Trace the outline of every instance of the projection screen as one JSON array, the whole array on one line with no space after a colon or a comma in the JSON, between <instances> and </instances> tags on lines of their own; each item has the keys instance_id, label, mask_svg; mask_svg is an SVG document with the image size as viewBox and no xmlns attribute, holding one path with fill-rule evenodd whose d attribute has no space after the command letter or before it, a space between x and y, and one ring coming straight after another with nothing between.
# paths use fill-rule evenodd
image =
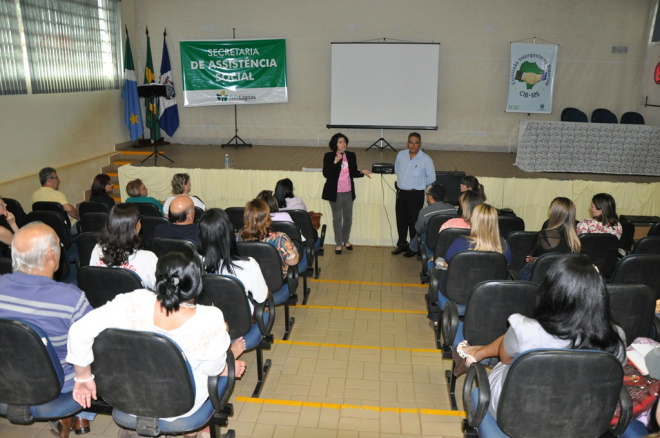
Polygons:
<instances>
[{"instance_id":1,"label":"projection screen","mask_svg":"<svg viewBox=\"0 0 660 438\"><path fill-rule=\"evenodd\" d=\"M368 43L331 43L331 120L328 128L341 127L346 128L383 129L437 130L437 108L439 53L439 43L405 43L372 42Z\"/></svg>"}]
</instances>

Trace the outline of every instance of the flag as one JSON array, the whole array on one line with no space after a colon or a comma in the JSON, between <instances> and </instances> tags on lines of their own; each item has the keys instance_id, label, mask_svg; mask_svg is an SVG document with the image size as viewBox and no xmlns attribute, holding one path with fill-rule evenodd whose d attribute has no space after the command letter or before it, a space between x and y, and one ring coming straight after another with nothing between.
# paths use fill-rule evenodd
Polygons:
<instances>
[{"instance_id":1,"label":"flag","mask_svg":"<svg viewBox=\"0 0 660 438\"><path fill-rule=\"evenodd\" d=\"M159 113L158 107L159 99L154 97L150 98L145 98L145 111L146 127L150 129L151 135L151 139L154 141L160 138ZM144 80L144 84L155 83L155 77L150 46L150 38L147 28L146 32L147 38L147 55Z\"/></svg>"},{"instance_id":2,"label":"flag","mask_svg":"<svg viewBox=\"0 0 660 438\"><path fill-rule=\"evenodd\" d=\"M161 97L159 102L160 110L160 128L165 131L170 138L179 127L179 121L178 108L175 96L169 54L165 39L166 33L164 31L163 51L162 55L159 82L167 86L167 97Z\"/></svg>"},{"instance_id":3,"label":"flag","mask_svg":"<svg viewBox=\"0 0 660 438\"><path fill-rule=\"evenodd\" d=\"M143 127L141 117L137 87L136 76L134 68L133 59L127 29L126 30L126 40L124 66L124 76L125 82L122 91L122 98L125 99L125 123L130 132L131 141L134 141L143 135Z\"/></svg>"}]
</instances>

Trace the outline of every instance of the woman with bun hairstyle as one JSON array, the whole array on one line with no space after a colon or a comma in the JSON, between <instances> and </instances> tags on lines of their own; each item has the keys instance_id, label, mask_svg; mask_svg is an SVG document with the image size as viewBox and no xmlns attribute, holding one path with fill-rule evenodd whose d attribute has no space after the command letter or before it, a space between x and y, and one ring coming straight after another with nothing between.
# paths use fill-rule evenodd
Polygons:
<instances>
[{"instance_id":1,"label":"woman with bun hairstyle","mask_svg":"<svg viewBox=\"0 0 660 438\"><path fill-rule=\"evenodd\" d=\"M352 224L353 201L356 197L353 179L366 176L370 178L371 172L366 169L358 170L355 152L346 151L349 141L345 135L338 133L333 135L329 143L331 151L325 154L323 164L323 175L326 179L321 198L330 202L333 218L333 229L336 243L335 254L341 254L343 245L349 251L353 250L353 245L349 242Z\"/></svg>"},{"instance_id":2,"label":"woman with bun hairstyle","mask_svg":"<svg viewBox=\"0 0 660 438\"><path fill-rule=\"evenodd\" d=\"M459 187L460 193L472 192L478 195L482 199L482 203L486 201L486 197L483 185L479 183L478 179L474 176L468 175L463 177L462 181ZM462 205L459 204L457 214L462 217Z\"/></svg>"},{"instance_id":3,"label":"woman with bun hairstyle","mask_svg":"<svg viewBox=\"0 0 660 438\"><path fill-rule=\"evenodd\" d=\"M164 419L168 421L187 416L198 410L208 398L208 377L226 373L226 352L230 345L230 339L222 312L217 307L198 305L196 301L202 291L202 262L192 250L167 253L160 258L157 264L155 293L149 290L143 289L119 295L105 305L94 310L72 325L69 332L67 361L75 366L76 382L73 389L73 399L85 408L91 406L91 399L96 399L96 387L90 366L93 361L92 346L96 337L105 329L112 328L153 332L161 334L174 341L182 349L193 373L195 389L195 403L190 411L178 417ZM235 361L235 377L240 377L245 371L245 361Z\"/></svg>"}]
</instances>

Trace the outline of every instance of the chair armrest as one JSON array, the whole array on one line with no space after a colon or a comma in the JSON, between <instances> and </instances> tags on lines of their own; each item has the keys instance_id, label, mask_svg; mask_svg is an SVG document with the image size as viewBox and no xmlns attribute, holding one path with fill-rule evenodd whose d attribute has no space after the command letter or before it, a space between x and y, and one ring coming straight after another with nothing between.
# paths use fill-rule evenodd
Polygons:
<instances>
[{"instance_id":1,"label":"chair armrest","mask_svg":"<svg viewBox=\"0 0 660 438\"><path fill-rule=\"evenodd\" d=\"M323 224L321 228L320 244L320 248L321 248L325 245L324 244L326 233L327 224Z\"/></svg>"},{"instance_id":2,"label":"chair armrest","mask_svg":"<svg viewBox=\"0 0 660 438\"><path fill-rule=\"evenodd\" d=\"M254 306L256 322L262 334L262 335L266 336L270 334L275 320L275 305L273 295L269 292L266 300L262 303L254 303ZM264 315L266 306L269 308L269 318L267 323L264 322Z\"/></svg>"},{"instance_id":3,"label":"chair armrest","mask_svg":"<svg viewBox=\"0 0 660 438\"><path fill-rule=\"evenodd\" d=\"M620 415L619 420L615 427L610 428L611 432L616 436L623 434L632 419L632 410L633 410L631 398L625 386L622 386L620 393L619 399L620 411Z\"/></svg>"},{"instance_id":4,"label":"chair armrest","mask_svg":"<svg viewBox=\"0 0 660 438\"><path fill-rule=\"evenodd\" d=\"M420 271L424 274L428 274L428 255L426 251L425 244L422 243L420 234L417 234L416 239L417 237L418 243L418 251L421 257L422 271Z\"/></svg>"},{"instance_id":5,"label":"chair armrest","mask_svg":"<svg viewBox=\"0 0 660 438\"><path fill-rule=\"evenodd\" d=\"M469 425L475 428L480 425L487 412L490 402L490 390L487 373L484 366L479 363L473 363L469 369L465 381L463 391L463 397L464 409L466 412L466 417ZM477 406L474 406L471 394L473 385L476 377L476 385L479 390Z\"/></svg>"},{"instance_id":6,"label":"chair armrest","mask_svg":"<svg viewBox=\"0 0 660 438\"><path fill-rule=\"evenodd\" d=\"M429 276L429 294L431 295L432 292L436 294L436 296L439 289L439 269L435 268L431 268L428 272Z\"/></svg>"},{"instance_id":7,"label":"chair armrest","mask_svg":"<svg viewBox=\"0 0 660 438\"><path fill-rule=\"evenodd\" d=\"M295 295L297 290L299 273L298 272L298 265L290 266L288 268L286 281L288 285L289 289L290 296Z\"/></svg>"},{"instance_id":8,"label":"chair armrest","mask_svg":"<svg viewBox=\"0 0 660 438\"><path fill-rule=\"evenodd\" d=\"M235 360L231 349L227 349L227 356L226 368L227 372L227 384L222 394L218 394L218 385L221 377L220 375L208 377L208 387L209 397L213 406L216 411L220 411L224 409L230 396L233 391L235 383Z\"/></svg>"},{"instance_id":9,"label":"chair armrest","mask_svg":"<svg viewBox=\"0 0 660 438\"><path fill-rule=\"evenodd\" d=\"M442 334L444 341L444 345L450 347L453 345L457 334L459 322L459 314L456 302L450 301L446 305L443 313L442 314Z\"/></svg>"},{"instance_id":10,"label":"chair armrest","mask_svg":"<svg viewBox=\"0 0 660 438\"><path fill-rule=\"evenodd\" d=\"M519 280L518 274L515 270L511 269L508 269L509 279L512 280Z\"/></svg>"}]
</instances>

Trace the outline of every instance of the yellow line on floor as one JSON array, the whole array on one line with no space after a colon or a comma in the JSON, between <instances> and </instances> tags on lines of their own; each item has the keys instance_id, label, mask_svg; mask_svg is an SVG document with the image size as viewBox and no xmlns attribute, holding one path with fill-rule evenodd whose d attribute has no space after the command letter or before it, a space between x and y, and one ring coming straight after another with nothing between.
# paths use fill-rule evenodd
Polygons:
<instances>
[{"instance_id":1,"label":"yellow line on floor","mask_svg":"<svg viewBox=\"0 0 660 438\"><path fill-rule=\"evenodd\" d=\"M422 314L426 314L427 311L404 310L398 309L386 309L364 308L353 307L333 306L311 305L296 305L296 308L325 309L351 310L362 311L378 312L389 313L399 313Z\"/></svg>"},{"instance_id":2,"label":"yellow line on floor","mask_svg":"<svg viewBox=\"0 0 660 438\"><path fill-rule=\"evenodd\" d=\"M395 283L381 282L376 282L354 281L339 280L319 279L310 279L311 282L325 283L348 284L371 285L394 286L411 287L428 288L428 285L420 284Z\"/></svg>"},{"instance_id":3,"label":"yellow line on floor","mask_svg":"<svg viewBox=\"0 0 660 438\"><path fill-rule=\"evenodd\" d=\"M281 344L305 346L323 347L340 348L365 349L372 350L395 351L424 352L442 354L442 350L436 349L417 349L398 347L389 347L367 346L341 344L337 344L314 342L307 342L284 340L274 340L273 344Z\"/></svg>"},{"instance_id":4,"label":"yellow line on floor","mask_svg":"<svg viewBox=\"0 0 660 438\"><path fill-rule=\"evenodd\" d=\"M436 409L412 408L403 408L359 405L327 403L309 402L294 400L288 400L268 399L237 396L235 401L248 403L278 405L305 407L326 408L339 410L346 409L351 409L380 412L388 412L432 415L460 417L465 417L465 411L459 411Z\"/></svg>"}]
</instances>

